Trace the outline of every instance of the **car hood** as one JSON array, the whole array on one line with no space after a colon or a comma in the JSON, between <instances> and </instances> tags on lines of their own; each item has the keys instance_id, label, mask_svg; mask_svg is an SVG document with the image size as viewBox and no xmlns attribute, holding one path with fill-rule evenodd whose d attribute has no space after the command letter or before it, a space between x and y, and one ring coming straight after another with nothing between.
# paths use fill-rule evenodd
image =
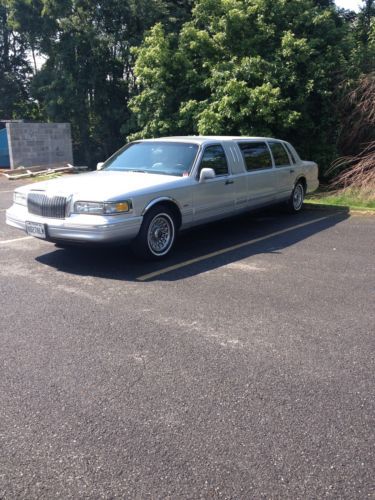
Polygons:
<instances>
[{"instance_id":1,"label":"car hood","mask_svg":"<svg viewBox=\"0 0 375 500\"><path fill-rule=\"evenodd\" d=\"M105 201L118 198L124 195L130 195L136 192L146 192L149 188L167 186L182 180L180 177L165 175L134 172L97 171L88 173L68 176L63 178L36 183L17 190L25 192L34 191L46 191L49 195L74 196L77 200L77 197L87 201Z\"/></svg>"}]
</instances>

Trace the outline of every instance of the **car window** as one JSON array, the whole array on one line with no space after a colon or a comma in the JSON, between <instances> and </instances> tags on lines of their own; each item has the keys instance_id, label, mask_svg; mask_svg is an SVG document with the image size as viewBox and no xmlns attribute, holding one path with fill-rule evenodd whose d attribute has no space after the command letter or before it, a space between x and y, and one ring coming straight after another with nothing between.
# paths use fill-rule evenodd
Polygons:
<instances>
[{"instance_id":1,"label":"car window","mask_svg":"<svg viewBox=\"0 0 375 500\"><path fill-rule=\"evenodd\" d=\"M285 148L286 148L289 153L289 155L293 164L296 164L296 160L294 155L290 147L287 143L284 143Z\"/></svg>"},{"instance_id":2,"label":"car window","mask_svg":"<svg viewBox=\"0 0 375 500\"><path fill-rule=\"evenodd\" d=\"M213 145L207 147L204 151L200 165L199 172L204 168L210 168L214 169L216 176L228 175L228 166L226 158L225 153L221 145Z\"/></svg>"},{"instance_id":3,"label":"car window","mask_svg":"<svg viewBox=\"0 0 375 500\"><path fill-rule=\"evenodd\" d=\"M269 144L271 149L275 164L276 167L290 166L290 161L286 151L281 143L277 142L270 142Z\"/></svg>"},{"instance_id":4,"label":"car window","mask_svg":"<svg viewBox=\"0 0 375 500\"><path fill-rule=\"evenodd\" d=\"M156 174L163 174L177 176L187 176L192 168L198 149L197 144L159 141L147 141L145 142L137 142L129 144L117 152L115 155L105 162L104 169L111 171L137 171Z\"/></svg>"},{"instance_id":5,"label":"car window","mask_svg":"<svg viewBox=\"0 0 375 500\"><path fill-rule=\"evenodd\" d=\"M272 161L269 150L265 142L255 142L245 143L241 142L237 144L240 148L245 161L246 169L249 171L257 170L261 169L272 168Z\"/></svg>"}]
</instances>

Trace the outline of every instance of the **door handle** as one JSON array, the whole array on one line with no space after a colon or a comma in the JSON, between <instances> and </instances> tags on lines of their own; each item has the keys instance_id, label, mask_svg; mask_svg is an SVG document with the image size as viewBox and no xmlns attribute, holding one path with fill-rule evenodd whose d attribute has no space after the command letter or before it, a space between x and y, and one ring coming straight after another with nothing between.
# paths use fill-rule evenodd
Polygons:
<instances>
[{"instance_id":1,"label":"door handle","mask_svg":"<svg viewBox=\"0 0 375 500\"><path fill-rule=\"evenodd\" d=\"M294 173L296 171L294 169L290 169L290 173Z\"/></svg>"},{"instance_id":2,"label":"door handle","mask_svg":"<svg viewBox=\"0 0 375 500\"><path fill-rule=\"evenodd\" d=\"M226 180L225 185L233 184L235 182L232 180Z\"/></svg>"}]
</instances>

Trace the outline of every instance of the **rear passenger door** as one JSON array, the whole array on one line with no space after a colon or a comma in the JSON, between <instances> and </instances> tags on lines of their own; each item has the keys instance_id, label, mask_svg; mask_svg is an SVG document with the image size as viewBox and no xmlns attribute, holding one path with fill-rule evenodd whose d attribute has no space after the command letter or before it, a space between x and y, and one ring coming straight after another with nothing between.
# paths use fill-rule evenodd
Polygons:
<instances>
[{"instance_id":1,"label":"rear passenger door","mask_svg":"<svg viewBox=\"0 0 375 500\"><path fill-rule=\"evenodd\" d=\"M200 161L196 176L196 183L193 188L194 220L202 222L211 220L222 217L233 212L235 205L235 185L233 177L230 173L226 156L223 147L219 144L205 146ZM212 168L215 172L215 178L199 182L200 171L204 168Z\"/></svg>"},{"instance_id":2,"label":"rear passenger door","mask_svg":"<svg viewBox=\"0 0 375 500\"><path fill-rule=\"evenodd\" d=\"M281 199L288 198L293 190L295 178L295 168L292 164L288 153L282 142L270 141L268 143L270 147L274 161L275 169L276 192L275 193L276 199Z\"/></svg>"},{"instance_id":3,"label":"rear passenger door","mask_svg":"<svg viewBox=\"0 0 375 500\"><path fill-rule=\"evenodd\" d=\"M275 183L274 172L270 150L265 141L238 141L238 145L243 157L247 173L246 177L248 198L248 207L254 207L263 205L273 200L276 188Z\"/></svg>"}]
</instances>

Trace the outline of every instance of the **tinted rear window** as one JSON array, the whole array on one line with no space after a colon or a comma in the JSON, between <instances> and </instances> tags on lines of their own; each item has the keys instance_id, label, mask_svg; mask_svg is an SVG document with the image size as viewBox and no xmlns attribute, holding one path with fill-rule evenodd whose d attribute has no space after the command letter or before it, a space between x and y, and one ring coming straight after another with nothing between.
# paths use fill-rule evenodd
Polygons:
<instances>
[{"instance_id":1,"label":"tinted rear window","mask_svg":"<svg viewBox=\"0 0 375 500\"><path fill-rule=\"evenodd\" d=\"M245 162L246 168L249 171L268 168L272 168L272 162L268 147L265 142L260 142L242 143L242 142L237 144L241 150Z\"/></svg>"},{"instance_id":2,"label":"tinted rear window","mask_svg":"<svg viewBox=\"0 0 375 500\"><path fill-rule=\"evenodd\" d=\"M289 153L289 155L293 164L297 163L296 162L295 156L294 155L290 147L287 143L284 143L285 148L286 148Z\"/></svg>"},{"instance_id":3,"label":"tinted rear window","mask_svg":"<svg viewBox=\"0 0 375 500\"><path fill-rule=\"evenodd\" d=\"M282 144L283 143L275 142L271 142L269 143L275 163L275 166L278 167L288 166L290 165L290 161L287 153L285 149Z\"/></svg>"}]
</instances>

